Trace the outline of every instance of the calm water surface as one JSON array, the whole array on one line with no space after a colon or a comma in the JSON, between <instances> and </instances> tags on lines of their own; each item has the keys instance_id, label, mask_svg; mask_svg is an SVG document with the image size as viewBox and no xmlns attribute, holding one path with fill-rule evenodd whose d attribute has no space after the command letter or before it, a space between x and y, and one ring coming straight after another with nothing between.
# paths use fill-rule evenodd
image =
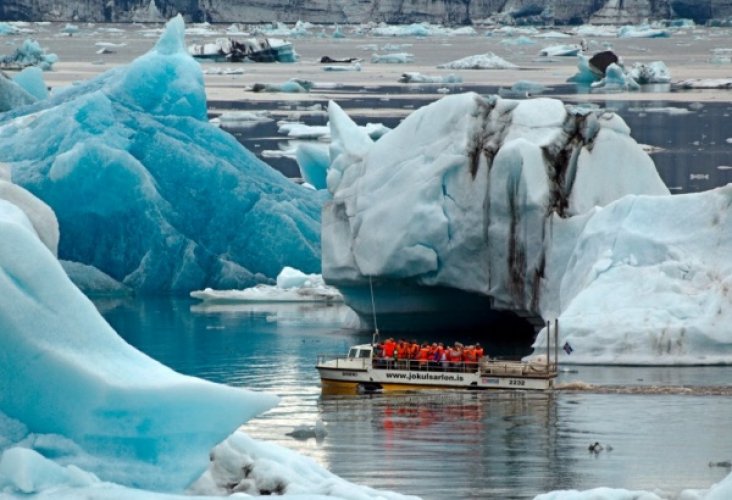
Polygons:
<instances>
[{"instance_id":1,"label":"calm water surface","mask_svg":"<svg viewBox=\"0 0 732 500\"><path fill-rule=\"evenodd\" d=\"M206 306L184 299L133 299L100 301L96 304L110 323L129 343L178 371L217 382L276 393L282 398L279 406L242 427L251 436L288 447L313 458L338 475L353 482L428 498L529 498L552 489L586 489L603 486L676 492L685 488L707 488L731 472L708 463L732 459L732 396L705 395L705 387L732 384L732 367L655 368L629 367L576 367L576 372L562 372L559 382L583 381L587 383L640 388L640 394L561 390L550 394L513 392L456 392L322 398L314 362L317 354L343 352L349 344L368 341L371 335L338 327L343 312L340 307L277 304L265 305ZM298 440L286 435L300 424L313 425L318 417L326 423L328 434L323 440ZM688 391L661 394L651 388L655 386L692 386ZM614 448L596 455L587 450L595 440Z\"/></svg>"}]
</instances>

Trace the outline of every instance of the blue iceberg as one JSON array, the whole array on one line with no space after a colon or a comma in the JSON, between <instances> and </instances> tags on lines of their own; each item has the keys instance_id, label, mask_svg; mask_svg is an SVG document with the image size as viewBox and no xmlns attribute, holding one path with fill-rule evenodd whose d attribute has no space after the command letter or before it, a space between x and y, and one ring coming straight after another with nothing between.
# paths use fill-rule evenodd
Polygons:
<instances>
[{"instance_id":1,"label":"blue iceberg","mask_svg":"<svg viewBox=\"0 0 732 500\"><path fill-rule=\"evenodd\" d=\"M93 304L72 284L52 252L55 232L53 214L36 199L32 204L17 186L0 194L0 240L9 244L0 245L0 291L4 299L0 307L0 451L7 449L0 464L0 491L17 490L27 493L43 489L43 485L23 483L5 484L9 477L23 476L15 471L28 460L36 464L38 457L27 452L11 451L13 445L31 449L62 464L73 463L105 480L136 487L181 491L204 471L208 464L208 451L243 422L276 404L276 397L212 383L179 374L132 348L119 337L97 312ZM53 483L60 468L46 474L41 469L38 474Z\"/></svg>"},{"instance_id":2,"label":"blue iceberg","mask_svg":"<svg viewBox=\"0 0 732 500\"><path fill-rule=\"evenodd\" d=\"M11 165L13 180L53 207L61 227L60 258L96 267L119 282L136 290L185 292L202 288L244 288L260 282L271 282L286 264L308 272L320 272L320 210L322 195L295 184L259 160L231 136L208 123L202 69L185 49L183 20L173 20L153 50L124 67L113 69L86 83L58 92L43 101L12 110L1 117L0 160Z\"/></svg>"}]
</instances>

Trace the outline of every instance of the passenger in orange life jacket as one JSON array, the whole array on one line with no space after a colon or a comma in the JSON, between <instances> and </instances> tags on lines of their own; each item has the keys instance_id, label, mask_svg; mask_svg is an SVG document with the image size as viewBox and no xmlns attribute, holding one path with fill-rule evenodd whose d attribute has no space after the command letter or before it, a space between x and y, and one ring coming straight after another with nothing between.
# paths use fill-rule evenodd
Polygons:
<instances>
[{"instance_id":1,"label":"passenger in orange life jacket","mask_svg":"<svg viewBox=\"0 0 732 500\"><path fill-rule=\"evenodd\" d=\"M411 359L416 360L420 351L420 345L421 344L417 343L416 339L413 339L409 347L410 348L409 357Z\"/></svg>"},{"instance_id":2,"label":"passenger in orange life jacket","mask_svg":"<svg viewBox=\"0 0 732 500\"><path fill-rule=\"evenodd\" d=\"M384 342L383 351L383 356L387 358L393 358L395 349L396 349L396 344L393 338L389 338Z\"/></svg>"},{"instance_id":3,"label":"passenger in orange life jacket","mask_svg":"<svg viewBox=\"0 0 732 500\"><path fill-rule=\"evenodd\" d=\"M477 361L475 346L469 344L463 351L463 359L465 363L465 367L466 371L473 371L476 369Z\"/></svg>"},{"instance_id":4,"label":"passenger in orange life jacket","mask_svg":"<svg viewBox=\"0 0 732 500\"><path fill-rule=\"evenodd\" d=\"M397 357L399 361L408 359L409 355L409 346L404 339L400 339L400 340L397 346Z\"/></svg>"},{"instance_id":5,"label":"passenger in orange life jacket","mask_svg":"<svg viewBox=\"0 0 732 500\"><path fill-rule=\"evenodd\" d=\"M448 360L453 368L459 369L462 365L462 346L459 342L455 342L453 346L448 351Z\"/></svg>"},{"instance_id":6,"label":"passenger in orange life jacket","mask_svg":"<svg viewBox=\"0 0 732 500\"><path fill-rule=\"evenodd\" d=\"M425 341L422 345L417 355L417 359L419 364L420 369L426 369L428 363L430 359L430 352L431 350L428 344Z\"/></svg>"},{"instance_id":7,"label":"passenger in orange life jacket","mask_svg":"<svg viewBox=\"0 0 732 500\"><path fill-rule=\"evenodd\" d=\"M449 365L448 353L448 349L445 349L444 345L441 341L438 345L438 349L439 361L442 366L443 370L447 370Z\"/></svg>"},{"instance_id":8,"label":"passenger in orange life jacket","mask_svg":"<svg viewBox=\"0 0 732 500\"><path fill-rule=\"evenodd\" d=\"M484 354L484 350L480 343L476 343L475 345L475 349L477 361L479 361L483 358Z\"/></svg>"}]
</instances>

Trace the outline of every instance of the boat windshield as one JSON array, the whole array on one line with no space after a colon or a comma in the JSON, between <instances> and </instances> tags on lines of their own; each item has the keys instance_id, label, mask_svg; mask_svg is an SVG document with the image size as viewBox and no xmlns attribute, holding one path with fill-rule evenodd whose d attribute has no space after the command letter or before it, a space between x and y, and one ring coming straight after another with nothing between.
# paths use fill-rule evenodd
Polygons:
<instances>
[{"instance_id":1,"label":"boat windshield","mask_svg":"<svg viewBox=\"0 0 732 500\"><path fill-rule=\"evenodd\" d=\"M371 358L371 349L367 348L352 347L349 351L348 358Z\"/></svg>"}]
</instances>

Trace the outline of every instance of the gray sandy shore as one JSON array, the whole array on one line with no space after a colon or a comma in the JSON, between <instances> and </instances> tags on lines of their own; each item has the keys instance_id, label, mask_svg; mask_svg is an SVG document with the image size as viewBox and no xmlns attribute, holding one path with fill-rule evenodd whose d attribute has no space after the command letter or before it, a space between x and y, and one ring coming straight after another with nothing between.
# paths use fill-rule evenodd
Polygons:
<instances>
[{"instance_id":1,"label":"gray sandy shore","mask_svg":"<svg viewBox=\"0 0 732 500\"><path fill-rule=\"evenodd\" d=\"M254 93L246 90L256 83L281 83L291 78L303 78L331 88L341 85L358 89L353 95L361 95L366 91L371 98L388 97L392 92L382 89L402 85L397 81L403 72L418 72L430 75L456 74L463 79L464 87L485 86L508 87L522 79L553 86L565 84L568 77L576 73L576 57L541 57L538 52L546 46L581 42L581 37L554 39L531 38L533 45L516 45L517 36L485 35L483 30L476 36L381 37L354 36L341 39L312 37L291 39L301 59L295 63L204 63L203 68L212 71L241 71L241 74L207 74L205 78L209 101L273 100L272 93ZM37 27L34 34L5 38L8 53L12 43L19 44L25 38L32 37L60 59L46 75L47 84L56 87L87 79L114 66L127 63L148 50L155 44L161 26L122 25L116 26L97 25L79 26L79 32L71 36L61 33L63 25L50 24ZM672 32L669 38L645 38L585 37L590 53L611 47L628 67L637 62L663 61L669 67L673 81L695 78L732 78L732 64L712 63L713 49L728 48L732 35L732 30L721 28L696 28ZM650 91L605 94L578 94L568 91L574 100L585 99L729 102L732 91L671 92L668 88ZM439 69L436 65L489 51L517 65L519 69L464 70ZM370 63L374 44L381 50L386 44L399 46L397 51L412 54L414 62L407 64ZM361 71L325 72L319 61L325 55L335 58L362 58ZM308 99L326 101L335 95L327 88L319 88L309 94ZM98 43L126 44L115 48L112 54L97 54ZM188 34L186 43L212 41L217 37ZM303 99L301 95L277 94L275 99L282 101ZM227 26L212 26L222 37ZM339 91L338 99L348 99L349 95ZM450 91L460 91L458 85ZM433 85L435 91L441 86Z\"/></svg>"}]
</instances>

